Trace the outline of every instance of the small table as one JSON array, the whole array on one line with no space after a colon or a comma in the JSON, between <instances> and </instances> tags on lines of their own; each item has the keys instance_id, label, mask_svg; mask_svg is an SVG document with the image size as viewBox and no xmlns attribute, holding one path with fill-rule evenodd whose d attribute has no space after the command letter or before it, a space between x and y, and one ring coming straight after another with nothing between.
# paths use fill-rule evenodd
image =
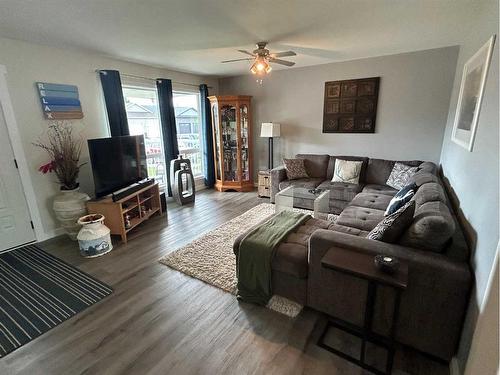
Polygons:
<instances>
[{"instance_id":1,"label":"small table","mask_svg":"<svg viewBox=\"0 0 500 375\"><path fill-rule=\"evenodd\" d=\"M258 196L261 197L270 197L270 170L260 170L258 174Z\"/></svg>"},{"instance_id":2,"label":"small table","mask_svg":"<svg viewBox=\"0 0 500 375\"><path fill-rule=\"evenodd\" d=\"M368 281L368 288L365 309L365 315L363 328L337 318L331 318L318 341L319 346L340 356L376 374L391 374L395 351L395 341L394 337L396 328L402 291L406 290L408 279L408 264L400 260L399 269L393 274L388 274L381 271L374 265L374 255L339 248L335 248L328 251L321 260L322 267L363 279ZM371 331L378 284L395 288L395 299L391 327L388 337L377 334ZM360 358L356 358L352 356L325 344L324 339L330 327L334 327L347 333L362 338ZM365 355L366 341L385 348L388 352L385 373L365 362Z\"/></svg>"},{"instance_id":3,"label":"small table","mask_svg":"<svg viewBox=\"0 0 500 375\"><path fill-rule=\"evenodd\" d=\"M327 219L329 211L329 190L324 190L318 193L313 193L308 190L312 189L289 186L277 193L275 199L275 212L277 213L287 209L290 210L294 208L300 208L307 209L314 208L314 217L316 218Z\"/></svg>"}]
</instances>

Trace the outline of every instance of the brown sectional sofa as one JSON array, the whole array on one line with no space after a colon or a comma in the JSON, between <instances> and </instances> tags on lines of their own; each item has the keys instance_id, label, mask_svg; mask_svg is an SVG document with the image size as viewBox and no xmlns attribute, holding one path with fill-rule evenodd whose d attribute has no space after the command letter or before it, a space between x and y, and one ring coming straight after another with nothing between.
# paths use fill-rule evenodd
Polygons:
<instances>
[{"instance_id":1,"label":"brown sectional sofa","mask_svg":"<svg viewBox=\"0 0 500 375\"><path fill-rule=\"evenodd\" d=\"M396 161L358 157L301 154L296 156L304 159L309 179L287 181L284 168L280 167L271 170L271 201L278 191L290 185L330 189L330 211L339 215L335 223L312 218L288 236L278 247L272 263L273 292L323 312L358 324L362 323L367 284L353 277L336 273L321 267L321 258L329 251L341 248L373 254L390 254L407 261L409 265L409 281L407 290L403 293L396 336L399 342L448 361L455 354L472 283L472 276L468 262L469 252L460 227L457 223L435 165L429 162L411 161L403 163L419 167L419 171L410 179L419 186L414 198L416 205L414 221L396 244L391 244L367 239L366 235L382 220L384 212L392 197L398 191L384 184ZM330 183L336 158L364 161L359 184ZM375 308L374 330L380 333L387 333L394 296L392 290L380 287ZM235 240L234 249L236 254L241 240L246 234ZM297 201L306 209L308 203Z\"/></svg>"}]
</instances>

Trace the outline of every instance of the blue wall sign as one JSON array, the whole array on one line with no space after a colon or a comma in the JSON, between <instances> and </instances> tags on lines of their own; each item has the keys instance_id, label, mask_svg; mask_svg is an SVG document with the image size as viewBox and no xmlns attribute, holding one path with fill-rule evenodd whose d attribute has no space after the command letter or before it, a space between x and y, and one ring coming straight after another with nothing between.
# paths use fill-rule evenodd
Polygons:
<instances>
[{"instance_id":1,"label":"blue wall sign","mask_svg":"<svg viewBox=\"0 0 500 375\"><path fill-rule=\"evenodd\" d=\"M82 110L77 86L61 84L55 84L40 82L36 83L43 111L46 119L79 119L83 118L83 114Z\"/></svg>"}]
</instances>

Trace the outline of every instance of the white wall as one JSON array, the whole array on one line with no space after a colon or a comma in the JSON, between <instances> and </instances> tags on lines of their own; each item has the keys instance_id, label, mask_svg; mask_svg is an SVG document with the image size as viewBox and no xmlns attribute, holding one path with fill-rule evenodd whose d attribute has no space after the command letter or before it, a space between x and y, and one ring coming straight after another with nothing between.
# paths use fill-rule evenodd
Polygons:
<instances>
[{"instance_id":1,"label":"white wall","mask_svg":"<svg viewBox=\"0 0 500 375\"><path fill-rule=\"evenodd\" d=\"M485 375L493 375L498 374L499 368L499 272L498 253L500 246L499 244L492 272L489 283L488 291L485 297L485 302L478 319L471 346L470 353L465 370L465 375L474 375L478 374Z\"/></svg>"},{"instance_id":2,"label":"white wall","mask_svg":"<svg viewBox=\"0 0 500 375\"><path fill-rule=\"evenodd\" d=\"M267 154L267 140L258 137L261 123L272 121L282 123L282 135L275 150L275 166L285 156L289 157L300 152L354 155L362 155L390 159L418 159L438 162L443 138L458 51L457 47L445 48L321 65L309 67L275 71L265 78L262 85L256 84L256 77L250 74L219 80L220 94L240 94L253 95L253 118L255 141L255 167L266 168ZM326 81L362 78L381 76L375 134L322 134L324 87Z\"/></svg>"},{"instance_id":3,"label":"white wall","mask_svg":"<svg viewBox=\"0 0 500 375\"><path fill-rule=\"evenodd\" d=\"M499 42L498 35L496 41L482 104L473 152L471 152L452 142L451 136L464 64L493 34L498 34L499 21L498 1L489 0L480 2L476 12L471 15L469 22L461 27L464 38L460 48L447 122L440 161L445 175L458 198L463 216L468 223L473 249L471 264L474 270L476 284L471 299L460 346L458 358L463 371L468 354L476 320L484 301L486 287L493 265L493 261L499 237L499 98L498 77L499 61Z\"/></svg>"},{"instance_id":4,"label":"white wall","mask_svg":"<svg viewBox=\"0 0 500 375\"><path fill-rule=\"evenodd\" d=\"M196 84L206 83L216 91L218 83L216 79L210 79L199 76L160 69L112 59L93 54L38 45L10 39L0 38L0 65L6 65L9 89L24 149L31 173L31 177L37 197L38 207L42 216L43 228L47 236L53 236L58 227L51 209L53 195L57 193L59 188L53 175L43 175L36 170L39 166L48 161L48 157L40 150L30 144L47 130L48 121L44 119L35 85L36 81L70 84L78 86L84 116L83 120L72 120L77 131L84 139L108 136L107 117L103 103L102 92L96 69L114 69L124 73L154 78L167 78L180 82ZM81 190L92 195L94 189L90 165L81 168L80 180ZM88 161L88 150L85 142L82 161ZM174 84L174 89L184 89L187 87Z\"/></svg>"}]
</instances>

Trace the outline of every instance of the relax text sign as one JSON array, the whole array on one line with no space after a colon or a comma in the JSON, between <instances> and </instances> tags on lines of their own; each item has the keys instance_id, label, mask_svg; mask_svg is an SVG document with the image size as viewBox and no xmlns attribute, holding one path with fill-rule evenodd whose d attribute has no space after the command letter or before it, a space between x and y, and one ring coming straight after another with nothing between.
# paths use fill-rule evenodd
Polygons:
<instances>
[{"instance_id":1,"label":"relax text sign","mask_svg":"<svg viewBox=\"0 0 500 375\"><path fill-rule=\"evenodd\" d=\"M44 115L46 119L79 119L83 118L83 114L79 97L77 86L72 85L37 82L36 84L39 94Z\"/></svg>"}]
</instances>

